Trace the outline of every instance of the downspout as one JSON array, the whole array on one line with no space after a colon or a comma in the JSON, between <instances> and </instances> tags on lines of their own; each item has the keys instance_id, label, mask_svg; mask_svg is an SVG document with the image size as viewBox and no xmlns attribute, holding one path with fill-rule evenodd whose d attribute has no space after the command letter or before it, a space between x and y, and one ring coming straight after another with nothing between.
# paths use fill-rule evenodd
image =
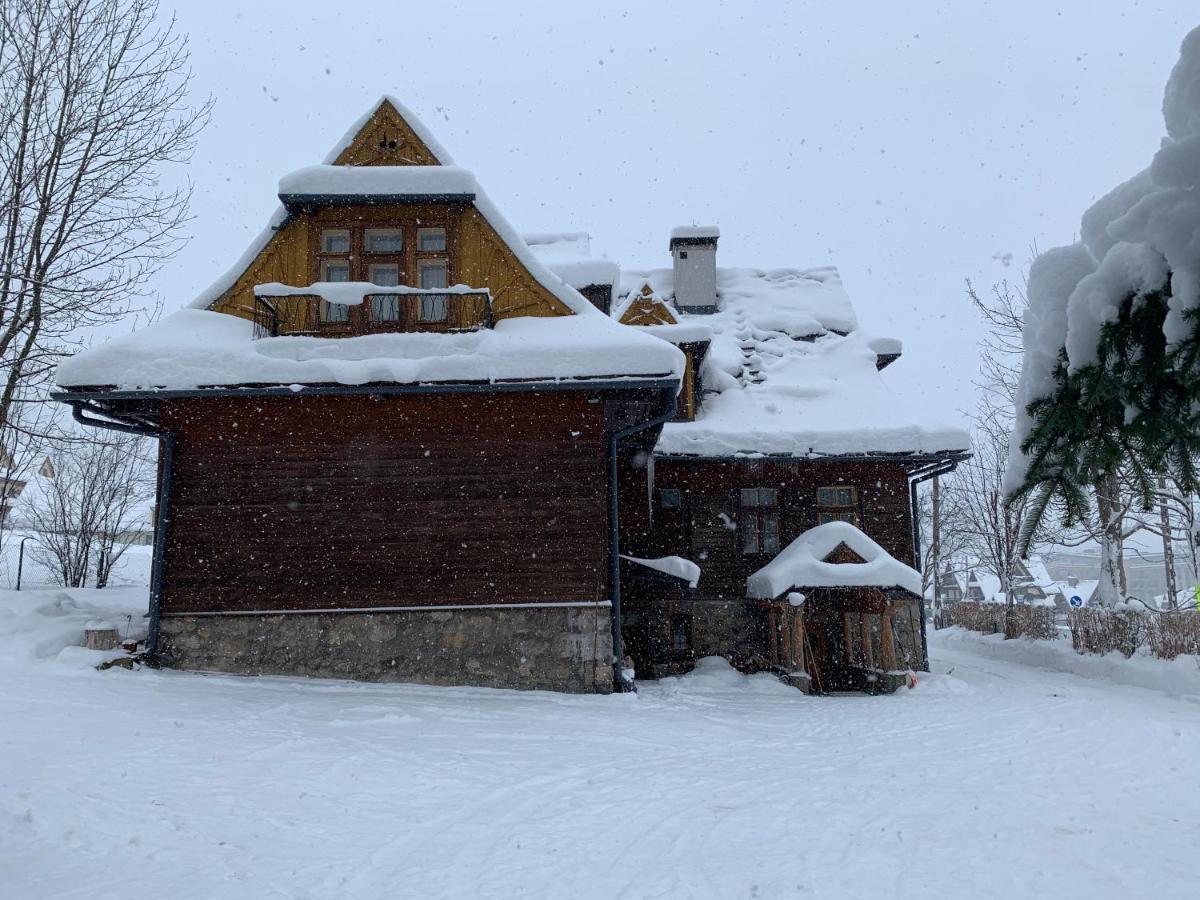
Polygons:
<instances>
[{"instance_id":1,"label":"downspout","mask_svg":"<svg viewBox=\"0 0 1200 900\"><path fill-rule=\"evenodd\" d=\"M159 439L161 443L161 467L157 486L155 528L148 614L147 654L152 658L157 654L160 626L163 576L164 576L167 529L169 519L175 440L170 433L152 428L146 424L122 418L103 410L91 409L109 418L104 419L89 417L84 414L84 404L74 401L71 405L73 418L83 425Z\"/></svg>"},{"instance_id":2,"label":"downspout","mask_svg":"<svg viewBox=\"0 0 1200 900\"><path fill-rule=\"evenodd\" d=\"M634 434L663 424L674 417L677 406L677 394L671 393L665 411L652 419L609 434L608 452L609 512L609 563L614 685L617 692L626 692L633 689L632 682L626 681L623 675L622 615L620 589L619 500L617 451L619 442Z\"/></svg>"},{"instance_id":3,"label":"downspout","mask_svg":"<svg viewBox=\"0 0 1200 900\"><path fill-rule=\"evenodd\" d=\"M914 568L919 572L922 570L921 555L920 525L918 514L917 484L956 470L959 460L954 460L923 471L917 477L910 479L910 511L912 530ZM921 671L929 672L929 661L925 601L923 592L918 596L922 660ZM938 578L936 570L932 577Z\"/></svg>"}]
</instances>

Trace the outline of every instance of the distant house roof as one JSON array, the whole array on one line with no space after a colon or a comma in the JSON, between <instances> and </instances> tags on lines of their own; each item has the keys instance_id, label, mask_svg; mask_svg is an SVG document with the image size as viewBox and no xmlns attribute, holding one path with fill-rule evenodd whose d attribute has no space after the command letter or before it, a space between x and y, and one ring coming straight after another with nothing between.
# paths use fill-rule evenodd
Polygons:
<instances>
[{"instance_id":1,"label":"distant house roof","mask_svg":"<svg viewBox=\"0 0 1200 900\"><path fill-rule=\"evenodd\" d=\"M747 596L762 599L773 599L795 589L853 587L901 588L919 596L922 591L922 581L919 573L897 560L853 524L840 520L819 525L805 532L789 544L770 562L747 579ZM862 562L834 562L830 560L843 546Z\"/></svg>"}]
</instances>

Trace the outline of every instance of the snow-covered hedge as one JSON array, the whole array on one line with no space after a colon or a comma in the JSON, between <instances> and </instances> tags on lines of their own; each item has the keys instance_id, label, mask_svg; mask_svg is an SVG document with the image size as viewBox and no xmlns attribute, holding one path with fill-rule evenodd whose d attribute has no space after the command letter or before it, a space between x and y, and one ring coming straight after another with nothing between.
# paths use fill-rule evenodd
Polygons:
<instances>
[{"instance_id":1,"label":"snow-covered hedge","mask_svg":"<svg viewBox=\"0 0 1200 900\"><path fill-rule=\"evenodd\" d=\"M950 607L951 622L955 625L985 634L1006 634L1010 637L1027 637L1040 640L1056 640L1059 635L1054 619L1055 611L1053 606L1019 604L1013 607L1010 615L1004 603L979 603L961 600Z\"/></svg>"},{"instance_id":2,"label":"snow-covered hedge","mask_svg":"<svg viewBox=\"0 0 1200 900\"><path fill-rule=\"evenodd\" d=\"M1089 608L1071 610L1070 619L1073 647L1079 653L1105 654L1116 650L1129 658L1143 646L1156 657L1169 660L1185 654L1200 655L1200 612L1193 611L1159 612L1128 607L1117 609Z\"/></svg>"}]
</instances>

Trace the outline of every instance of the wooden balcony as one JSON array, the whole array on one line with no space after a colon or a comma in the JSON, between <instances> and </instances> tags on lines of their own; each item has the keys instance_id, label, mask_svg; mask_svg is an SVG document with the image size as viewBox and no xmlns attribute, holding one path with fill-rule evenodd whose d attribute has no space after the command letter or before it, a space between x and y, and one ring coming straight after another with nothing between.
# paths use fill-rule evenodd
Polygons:
<instances>
[{"instance_id":1,"label":"wooden balcony","mask_svg":"<svg viewBox=\"0 0 1200 900\"><path fill-rule=\"evenodd\" d=\"M256 288L253 320L255 338L291 335L342 337L381 333L400 333L419 332L450 333L469 332L492 327L490 293L485 289L422 289L407 287L379 287L377 292L364 292L361 303L339 303L325 301L320 295L302 293L306 289L272 285L263 285Z\"/></svg>"}]
</instances>

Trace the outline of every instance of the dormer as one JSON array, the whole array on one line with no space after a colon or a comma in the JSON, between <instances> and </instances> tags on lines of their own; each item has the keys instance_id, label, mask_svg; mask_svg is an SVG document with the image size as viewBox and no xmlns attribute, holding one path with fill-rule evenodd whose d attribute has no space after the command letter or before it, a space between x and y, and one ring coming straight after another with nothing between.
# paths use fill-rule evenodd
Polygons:
<instances>
[{"instance_id":1,"label":"dormer","mask_svg":"<svg viewBox=\"0 0 1200 900\"><path fill-rule=\"evenodd\" d=\"M674 421L692 421L696 418L702 393L700 375L702 364L712 338L712 330L708 325L688 323L682 324L669 303L657 292L649 281L643 281L640 286L631 292L618 310L618 319L621 324L641 328L678 347L685 355L686 363L683 386L678 398Z\"/></svg>"},{"instance_id":2,"label":"dormer","mask_svg":"<svg viewBox=\"0 0 1200 900\"><path fill-rule=\"evenodd\" d=\"M578 314L585 299L545 268L494 208L469 171L456 166L424 126L394 100L385 98L351 128L321 165L307 167L282 178L278 187L281 208L247 255L246 260L203 298L207 308L254 320L257 335L298 334L338 337L378 332L417 331L450 332L483 329L502 319L519 316L561 316Z\"/></svg>"}]
</instances>

